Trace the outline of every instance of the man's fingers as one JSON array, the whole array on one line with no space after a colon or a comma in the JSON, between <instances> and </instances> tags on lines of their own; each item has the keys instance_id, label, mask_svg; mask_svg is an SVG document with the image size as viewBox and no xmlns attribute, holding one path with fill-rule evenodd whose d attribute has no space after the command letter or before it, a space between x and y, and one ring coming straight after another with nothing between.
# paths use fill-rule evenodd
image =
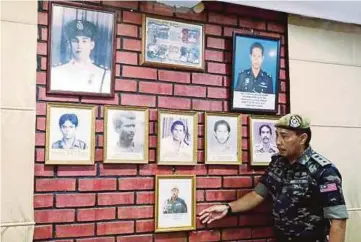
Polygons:
<instances>
[{"instance_id":1,"label":"man's fingers","mask_svg":"<svg viewBox=\"0 0 361 242\"><path fill-rule=\"evenodd\" d=\"M203 225L204 224L208 222L206 221L209 221L210 217L208 216L202 220Z\"/></svg>"},{"instance_id":2,"label":"man's fingers","mask_svg":"<svg viewBox=\"0 0 361 242\"><path fill-rule=\"evenodd\" d=\"M206 223L208 224L212 223L215 219L213 218L211 219Z\"/></svg>"},{"instance_id":3,"label":"man's fingers","mask_svg":"<svg viewBox=\"0 0 361 242\"><path fill-rule=\"evenodd\" d=\"M200 220L202 220L208 216L209 216L209 213L207 213L203 214L201 217L200 215Z\"/></svg>"}]
</instances>

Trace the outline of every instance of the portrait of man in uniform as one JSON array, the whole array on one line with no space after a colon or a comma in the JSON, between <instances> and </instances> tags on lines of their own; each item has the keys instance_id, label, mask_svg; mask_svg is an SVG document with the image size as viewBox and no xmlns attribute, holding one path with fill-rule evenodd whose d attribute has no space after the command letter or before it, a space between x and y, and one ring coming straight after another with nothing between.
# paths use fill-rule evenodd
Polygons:
<instances>
[{"instance_id":1,"label":"portrait of man in uniform","mask_svg":"<svg viewBox=\"0 0 361 242\"><path fill-rule=\"evenodd\" d=\"M165 200L163 208L163 213L166 214L183 213L187 213L187 205L183 199L178 196L179 194L179 190L178 186L175 185L171 190L171 197Z\"/></svg>"},{"instance_id":2,"label":"portrait of man in uniform","mask_svg":"<svg viewBox=\"0 0 361 242\"><path fill-rule=\"evenodd\" d=\"M159 155L159 163L165 162L168 164L172 163L173 164L192 163L196 162L195 153L196 155L195 137L197 133L194 129L197 123L195 120L195 116L193 113L189 115L178 115L161 113L162 118L160 119L159 126L159 135L160 142Z\"/></svg>"},{"instance_id":3,"label":"portrait of man in uniform","mask_svg":"<svg viewBox=\"0 0 361 242\"><path fill-rule=\"evenodd\" d=\"M239 142L237 141L241 138L239 125L240 123L240 115L221 115L217 114L207 113L205 117L206 129L205 141L206 145L205 150L206 154L206 158L205 162L212 164L239 164L240 161L239 156Z\"/></svg>"},{"instance_id":4,"label":"portrait of man in uniform","mask_svg":"<svg viewBox=\"0 0 361 242\"><path fill-rule=\"evenodd\" d=\"M50 164L92 164L94 160L95 134L94 135L95 117L95 106L91 105L75 104L65 104L49 103L47 107L46 144L46 156L45 163Z\"/></svg>"},{"instance_id":5,"label":"portrait of man in uniform","mask_svg":"<svg viewBox=\"0 0 361 242\"><path fill-rule=\"evenodd\" d=\"M155 216L155 232L166 231L170 231L191 230L195 229L195 223L196 215L195 217L196 195L196 179L195 175L156 175L155 183L156 187L155 205L156 209Z\"/></svg>"},{"instance_id":6,"label":"portrait of man in uniform","mask_svg":"<svg viewBox=\"0 0 361 242\"><path fill-rule=\"evenodd\" d=\"M105 157L104 162L114 163L123 161L135 163L147 163L148 135L148 110L145 108L135 108L113 107L107 106L105 109L105 124L106 122L105 131Z\"/></svg>"},{"instance_id":7,"label":"portrait of man in uniform","mask_svg":"<svg viewBox=\"0 0 361 242\"><path fill-rule=\"evenodd\" d=\"M276 113L279 81L278 79L279 71L280 39L267 37L244 35L236 32L233 37L234 44L233 57L233 62L232 95L231 110L242 111L250 111L254 113L258 112L267 113Z\"/></svg>"},{"instance_id":8,"label":"portrait of man in uniform","mask_svg":"<svg viewBox=\"0 0 361 242\"><path fill-rule=\"evenodd\" d=\"M251 154L251 165L267 165L270 158L274 155L279 152L276 143L276 137L275 132L276 130L275 125L276 121L276 117L272 116L265 117L263 116L249 116L250 132Z\"/></svg>"},{"instance_id":9,"label":"portrait of man in uniform","mask_svg":"<svg viewBox=\"0 0 361 242\"><path fill-rule=\"evenodd\" d=\"M77 93L85 95L102 95L107 96L112 95L112 71L113 61L112 56L114 36L114 13L100 12L93 10L67 6L52 4L51 48L51 56L49 65L50 73L50 79L48 85L49 92L58 93Z\"/></svg>"}]
</instances>

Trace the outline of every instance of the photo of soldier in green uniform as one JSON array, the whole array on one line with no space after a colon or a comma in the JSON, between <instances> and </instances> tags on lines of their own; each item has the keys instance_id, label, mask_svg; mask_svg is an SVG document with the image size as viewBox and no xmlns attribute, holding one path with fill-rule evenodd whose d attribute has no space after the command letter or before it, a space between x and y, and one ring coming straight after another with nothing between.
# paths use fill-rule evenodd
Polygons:
<instances>
[{"instance_id":1,"label":"photo of soldier in green uniform","mask_svg":"<svg viewBox=\"0 0 361 242\"><path fill-rule=\"evenodd\" d=\"M167 199L164 204L163 209L163 214L170 214L187 213L187 211L188 211L186 202L181 198L179 196L179 190L178 186L173 186L173 188L171 190L171 198Z\"/></svg>"}]
</instances>

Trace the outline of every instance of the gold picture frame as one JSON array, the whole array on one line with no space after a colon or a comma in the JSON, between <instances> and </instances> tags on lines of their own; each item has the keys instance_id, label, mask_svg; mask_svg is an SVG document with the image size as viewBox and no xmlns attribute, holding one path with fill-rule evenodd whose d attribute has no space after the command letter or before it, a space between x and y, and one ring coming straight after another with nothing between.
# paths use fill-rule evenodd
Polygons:
<instances>
[{"instance_id":1,"label":"gold picture frame","mask_svg":"<svg viewBox=\"0 0 361 242\"><path fill-rule=\"evenodd\" d=\"M205 67L204 52L205 54L205 27L203 23L188 22L165 17L153 16L149 14L142 14L142 44L141 65L145 65L157 67L165 67L177 69L204 71ZM171 41L168 36L173 36ZM150 40L149 35L153 38Z\"/></svg>"},{"instance_id":2,"label":"gold picture frame","mask_svg":"<svg viewBox=\"0 0 361 242\"><path fill-rule=\"evenodd\" d=\"M92 165L95 161L95 114L97 107L94 105L76 104L68 103L47 103L46 135L45 164L54 165Z\"/></svg>"},{"instance_id":3,"label":"gold picture frame","mask_svg":"<svg viewBox=\"0 0 361 242\"><path fill-rule=\"evenodd\" d=\"M155 232L187 231L196 230L196 175L156 175L155 219ZM165 191L171 192L169 194Z\"/></svg>"},{"instance_id":4,"label":"gold picture frame","mask_svg":"<svg viewBox=\"0 0 361 242\"><path fill-rule=\"evenodd\" d=\"M205 164L235 165L239 165L242 164L242 114L234 114L222 112L206 112L205 115L204 135L205 139ZM222 126L228 130L220 131L222 130L215 131L216 127L220 127ZM235 133L237 135L233 137Z\"/></svg>"},{"instance_id":5,"label":"gold picture frame","mask_svg":"<svg viewBox=\"0 0 361 242\"><path fill-rule=\"evenodd\" d=\"M248 116L249 122L249 140L250 148L249 146L250 158L250 162L251 166L268 166L271 160L271 156L276 153L278 153L278 150L276 146L276 138L275 129L274 125L279 118L278 116L269 116L253 115ZM269 136L268 141L261 136ZM269 142L268 145L265 141Z\"/></svg>"},{"instance_id":6,"label":"gold picture frame","mask_svg":"<svg viewBox=\"0 0 361 242\"><path fill-rule=\"evenodd\" d=\"M198 113L194 111L184 111L180 112L178 111L158 110L158 124L157 156L157 161L158 165L196 165L197 163L198 117ZM179 146L175 143L179 141Z\"/></svg>"},{"instance_id":7,"label":"gold picture frame","mask_svg":"<svg viewBox=\"0 0 361 242\"><path fill-rule=\"evenodd\" d=\"M116 106L110 106L108 105L104 107L104 163L118 163L125 164L129 163L138 164L143 164L148 163L148 158L149 114L149 109L144 107ZM116 131L121 128L116 126L123 125L122 120L124 123L124 117L127 121L125 129ZM123 144L119 144L121 140ZM116 132L122 132L120 134ZM123 138L119 137L123 135Z\"/></svg>"}]
</instances>

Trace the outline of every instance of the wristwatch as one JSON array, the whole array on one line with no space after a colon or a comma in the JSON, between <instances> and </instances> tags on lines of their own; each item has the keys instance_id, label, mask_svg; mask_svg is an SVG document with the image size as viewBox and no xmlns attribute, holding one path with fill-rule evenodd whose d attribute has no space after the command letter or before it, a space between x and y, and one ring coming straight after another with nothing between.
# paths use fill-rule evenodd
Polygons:
<instances>
[{"instance_id":1,"label":"wristwatch","mask_svg":"<svg viewBox=\"0 0 361 242\"><path fill-rule=\"evenodd\" d=\"M227 215L232 214L232 209L229 203L225 203L223 204L227 206Z\"/></svg>"}]
</instances>

